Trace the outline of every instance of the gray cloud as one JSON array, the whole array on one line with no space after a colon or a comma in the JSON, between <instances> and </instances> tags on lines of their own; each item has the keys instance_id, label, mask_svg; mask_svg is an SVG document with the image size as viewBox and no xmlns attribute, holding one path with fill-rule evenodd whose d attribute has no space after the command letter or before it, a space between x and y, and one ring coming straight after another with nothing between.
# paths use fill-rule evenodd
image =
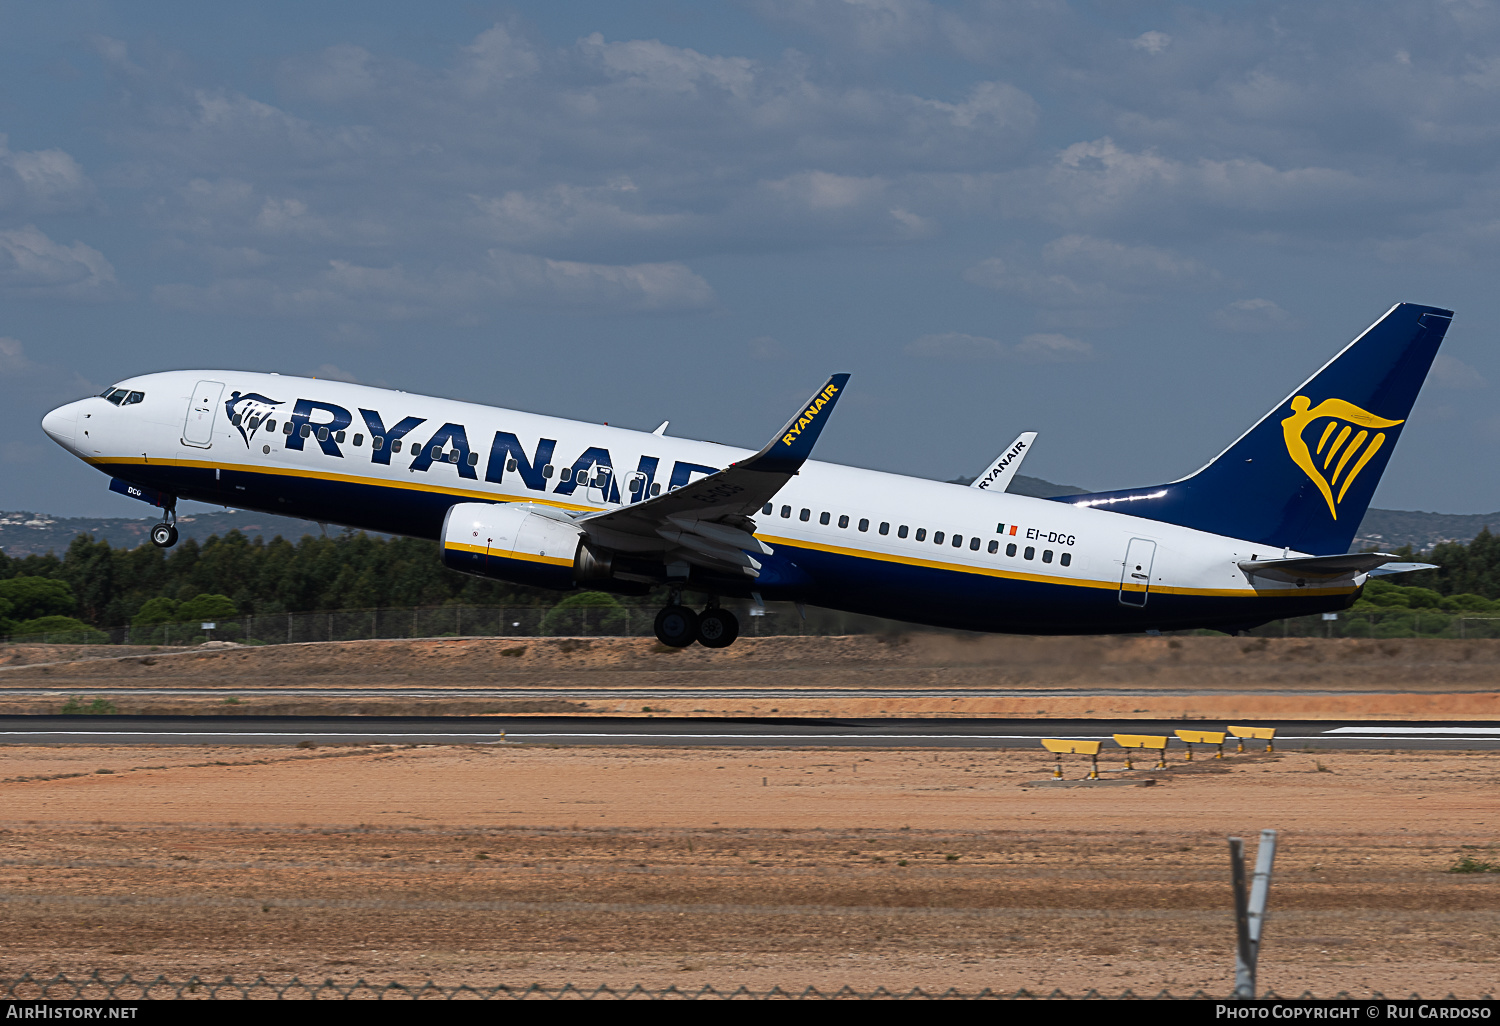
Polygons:
<instances>
[{"instance_id":1,"label":"gray cloud","mask_svg":"<svg viewBox=\"0 0 1500 1026\"><path fill-rule=\"evenodd\" d=\"M69 246L55 242L32 224L22 228L0 231L0 293L31 298L53 298L90 301L115 298L119 293L114 271L108 260L97 250L79 241Z\"/></svg>"}]
</instances>

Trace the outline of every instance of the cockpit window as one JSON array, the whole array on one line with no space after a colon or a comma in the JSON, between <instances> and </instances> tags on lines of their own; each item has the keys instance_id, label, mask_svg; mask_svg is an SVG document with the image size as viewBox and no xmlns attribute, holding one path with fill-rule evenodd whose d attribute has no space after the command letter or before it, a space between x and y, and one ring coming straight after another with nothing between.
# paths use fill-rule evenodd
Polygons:
<instances>
[{"instance_id":1,"label":"cockpit window","mask_svg":"<svg viewBox=\"0 0 1500 1026\"><path fill-rule=\"evenodd\" d=\"M144 392L128 390L123 388L111 387L101 392L100 396L115 405L120 406L136 404L144 401Z\"/></svg>"}]
</instances>

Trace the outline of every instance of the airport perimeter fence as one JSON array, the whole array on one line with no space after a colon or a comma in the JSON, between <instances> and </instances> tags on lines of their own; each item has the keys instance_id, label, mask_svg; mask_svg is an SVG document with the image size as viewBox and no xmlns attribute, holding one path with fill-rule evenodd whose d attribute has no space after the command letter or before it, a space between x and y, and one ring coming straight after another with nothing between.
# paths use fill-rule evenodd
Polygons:
<instances>
[{"instance_id":1,"label":"airport perimeter fence","mask_svg":"<svg viewBox=\"0 0 1500 1026\"><path fill-rule=\"evenodd\" d=\"M4 643L190 646L214 640L254 645L382 639L417 639L454 637L534 638L541 637L652 637L657 607L621 605L596 607L518 606L489 607L458 605L285 613L247 614L207 625L201 621L16 635L3 638ZM1279 620L1247 632L1253 636L1313 638L1500 638L1500 616L1404 608L1352 611ZM742 637L886 634L929 629L876 618L808 608L805 616L790 604L768 603L760 616L746 606L732 606L739 617ZM1217 631L1188 631L1181 634L1213 634Z\"/></svg>"},{"instance_id":2,"label":"airport perimeter fence","mask_svg":"<svg viewBox=\"0 0 1500 1026\"><path fill-rule=\"evenodd\" d=\"M260 975L251 981L193 976L176 980L163 976L135 978L131 973L107 977L96 972L76 980L64 974L0 978L0 1000L29 1001L284 1000L864 1000L1009 1000L1021 1001L1136 1000L1225 1001L1231 998L1198 990L1179 996L1164 990L1154 993L1085 991L1071 994L1058 989L1002 991L986 988L972 992L957 989L859 990L846 986L827 991L817 988L752 990L746 987L663 988L560 985L553 988L536 984L526 986L441 984L428 980L420 984L319 981L271 981ZM1420 996L1391 997L1375 992L1356 996L1343 991L1322 999L1309 992L1284 996L1268 990L1259 999L1270 1001L1364 1001L1375 1000L1424 1001ZM1477 999L1458 999L1451 995L1437 1000L1470 1004L1495 1000L1491 994Z\"/></svg>"}]
</instances>

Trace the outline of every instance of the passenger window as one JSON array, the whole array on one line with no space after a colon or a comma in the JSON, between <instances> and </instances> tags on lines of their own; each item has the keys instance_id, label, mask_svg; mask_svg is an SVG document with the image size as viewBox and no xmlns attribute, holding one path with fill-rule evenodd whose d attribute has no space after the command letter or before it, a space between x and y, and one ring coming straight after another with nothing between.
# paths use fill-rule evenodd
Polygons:
<instances>
[{"instance_id":1,"label":"passenger window","mask_svg":"<svg viewBox=\"0 0 1500 1026\"><path fill-rule=\"evenodd\" d=\"M568 467L563 467L559 473L559 481L565 483L570 481L572 476L572 469Z\"/></svg>"},{"instance_id":2,"label":"passenger window","mask_svg":"<svg viewBox=\"0 0 1500 1026\"><path fill-rule=\"evenodd\" d=\"M1006 555L1009 557L1014 557L1017 552L1017 547L1015 543L1011 543L1006 545Z\"/></svg>"},{"instance_id":3,"label":"passenger window","mask_svg":"<svg viewBox=\"0 0 1500 1026\"><path fill-rule=\"evenodd\" d=\"M792 509L789 505L783 505L780 514L782 518L790 518Z\"/></svg>"},{"instance_id":4,"label":"passenger window","mask_svg":"<svg viewBox=\"0 0 1500 1026\"><path fill-rule=\"evenodd\" d=\"M447 461L451 464L457 464L460 459L460 455L459 451L455 449L450 451L448 454Z\"/></svg>"},{"instance_id":5,"label":"passenger window","mask_svg":"<svg viewBox=\"0 0 1500 1026\"><path fill-rule=\"evenodd\" d=\"M1042 562L1047 563L1051 563L1053 558L1054 553L1053 550L1044 550L1042 556Z\"/></svg>"},{"instance_id":6,"label":"passenger window","mask_svg":"<svg viewBox=\"0 0 1500 1026\"><path fill-rule=\"evenodd\" d=\"M763 515L771 515L773 512L773 504L768 503L764 506L762 511Z\"/></svg>"},{"instance_id":7,"label":"passenger window","mask_svg":"<svg viewBox=\"0 0 1500 1026\"><path fill-rule=\"evenodd\" d=\"M543 476L545 479L549 479L553 476L554 470L553 465L548 464L543 467ZM653 489L653 495L659 493L659 487ZM512 460L510 462L512 465L516 462ZM513 465L511 469L514 469Z\"/></svg>"},{"instance_id":8,"label":"passenger window","mask_svg":"<svg viewBox=\"0 0 1500 1026\"><path fill-rule=\"evenodd\" d=\"M304 438L310 437L312 433L312 427L309 423L305 422L300 425L300 436Z\"/></svg>"},{"instance_id":9,"label":"passenger window","mask_svg":"<svg viewBox=\"0 0 1500 1026\"><path fill-rule=\"evenodd\" d=\"M890 526L889 522L882 522L879 527L879 534L884 535L888 535Z\"/></svg>"},{"instance_id":10,"label":"passenger window","mask_svg":"<svg viewBox=\"0 0 1500 1026\"><path fill-rule=\"evenodd\" d=\"M943 544L945 536L945 532L939 531L935 531L933 537L934 544L939 545Z\"/></svg>"},{"instance_id":11,"label":"passenger window","mask_svg":"<svg viewBox=\"0 0 1500 1026\"><path fill-rule=\"evenodd\" d=\"M383 436L372 436L371 443L372 451L380 451L384 446L384 440Z\"/></svg>"},{"instance_id":12,"label":"passenger window","mask_svg":"<svg viewBox=\"0 0 1500 1026\"><path fill-rule=\"evenodd\" d=\"M261 422L256 418L252 416L248 422L248 427L253 431L257 429Z\"/></svg>"},{"instance_id":13,"label":"passenger window","mask_svg":"<svg viewBox=\"0 0 1500 1026\"><path fill-rule=\"evenodd\" d=\"M317 429L317 437L320 442L327 441L329 437L329 432L327 426L322 426Z\"/></svg>"},{"instance_id":14,"label":"passenger window","mask_svg":"<svg viewBox=\"0 0 1500 1026\"><path fill-rule=\"evenodd\" d=\"M338 431L334 437L337 442L341 444L345 442L346 432L342 431Z\"/></svg>"},{"instance_id":15,"label":"passenger window","mask_svg":"<svg viewBox=\"0 0 1500 1026\"><path fill-rule=\"evenodd\" d=\"M1024 549L1023 558L1027 560L1032 560L1035 556L1035 551L1034 547L1029 546Z\"/></svg>"},{"instance_id":16,"label":"passenger window","mask_svg":"<svg viewBox=\"0 0 1500 1026\"><path fill-rule=\"evenodd\" d=\"M282 429L282 433L289 436L292 434L293 429L293 425L291 421L283 422Z\"/></svg>"},{"instance_id":17,"label":"passenger window","mask_svg":"<svg viewBox=\"0 0 1500 1026\"><path fill-rule=\"evenodd\" d=\"M353 438L353 447L360 447L363 445L364 437L361 433L356 433Z\"/></svg>"},{"instance_id":18,"label":"passenger window","mask_svg":"<svg viewBox=\"0 0 1500 1026\"><path fill-rule=\"evenodd\" d=\"M838 522L838 527L841 529L847 529L850 519L847 515L840 515Z\"/></svg>"},{"instance_id":19,"label":"passenger window","mask_svg":"<svg viewBox=\"0 0 1500 1026\"><path fill-rule=\"evenodd\" d=\"M467 459L468 466L476 466L479 460L479 454L476 452L470 452Z\"/></svg>"},{"instance_id":20,"label":"passenger window","mask_svg":"<svg viewBox=\"0 0 1500 1026\"><path fill-rule=\"evenodd\" d=\"M952 546L956 548L961 548L963 543L963 536L955 534L952 539Z\"/></svg>"},{"instance_id":21,"label":"passenger window","mask_svg":"<svg viewBox=\"0 0 1500 1026\"><path fill-rule=\"evenodd\" d=\"M994 540L989 542L988 551L991 554L996 554L999 549L999 542Z\"/></svg>"},{"instance_id":22,"label":"passenger window","mask_svg":"<svg viewBox=\"0 0 1500 1026\"><path fill-rule=\"evenodd\" d=\"M391 442L391 451L394 453L398 453L402 451L403 443L399 438Z\"/></svg>"},{"instance_id":23,"label":"passenger window","mask_svg":"<svg viewBox=\"0 0 1500 1026\"><path fill-rule=\"evenodd\" d=\"M820 514L819 521L820 524L825 526L830 523L830 513L825 511Z\"/></svg>"},{"instance_id":24,"label":"passenger window","mask_svg":"<svg viewBox=\"0 0 1500 1026\"><path fill-rule=\"evenodd\" d=\"M661 492L661 483L653 483L651 486L651 496L658 496Z\"/></svg>"},{"instance_id":25,"label":"passenger window","mask_svg":"<svg viewBox=\"0 0 1500 1026\"><path fill-rule=\"evenodd\" d=\"M914 538L917 541L926 541L927 532L925 528L918 528L915 533Z\"/></svg>"},{"instance_id":26,"label":"passenger window","mask_svg":"<svg viewBox=\"0 0 1500 1026\"><path fill-rule=\"evenodd\" d=\"M1063 552L1060 557L1060 564L1063 566L1069 566L1071 563L1071 552Z\"/></svg>"},{"instance_id":27,"label":"passenger window","mask_svg":"<svg viewBox=\"0 0 1500 1026\"><path fill-rule=\"evenodd\" d=\"M905 539L908 535L908 525L900 525L898 529L898 538Z\"/></svg>"},{"instance_id":28,"label":"passenger window","mask_svg":"<svg viewBox=\"0 0 1500 1026\"><path fill-rule=\"evenodd\" d=\"M236 413L231 419L231 424L234 426L240 426L242 422L242 415Z\"/></svg>"},{"instance_id":29,"label":"passenger window","mask_svg":"<svg viewBox=\"0 0 1500 1026\"><path fill-rule=\"evenodd\" d=\"M858 530L862 532L867 532L869 528L869 520L863 517L858 523Z\"/></svg>"},{"instance_id":30,"label":"passenger window","mask_svg":"<svg viewBox=\"0 0 1500 1026\"><path fill-rule=\"evenodd\" d=\"M809 508L804 508L800 511L799 518L801 521L806 522L810 520L811 512Z\"/></svg>"},{"instance_id":31,"label":"passenger window","mask_svg":"<svg viewBox=\"0 0 1500 1026\"><path fill-rule=\"evenodd\" d=\"M432 446L429 454L432 459L441 459L443 454L441 446L436 445Z\"/></svg>"},{"instance_id":32,"label":"passenger window","mask_svg":"<svg viewBox=\"0 0 1500 1026\"><path fill-rule=\"evenodd\" d=\"M975 535L970 541L969 547L973 551L979 550L982 541Z\"/></svg>"}]
</instances>

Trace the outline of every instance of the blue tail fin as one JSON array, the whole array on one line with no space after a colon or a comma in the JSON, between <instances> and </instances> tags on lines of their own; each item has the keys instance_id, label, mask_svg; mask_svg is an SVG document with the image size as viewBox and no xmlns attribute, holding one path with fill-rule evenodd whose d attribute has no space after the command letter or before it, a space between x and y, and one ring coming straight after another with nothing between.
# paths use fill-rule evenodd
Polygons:
<instances>
[{"instance_id":1,"label":"blue tail fin","mask_svg":"<svg viewBox=\"0 0 1500 1026\"><path fill-rule=\"evenodd\" d=\"M1056 501L1091 506L1313 554L1339 554L1347 552L1451 320L1452 311L1399 303L1204 468L1189 477L1159 486L1059 497Z\"/></svg>"}]
</instances>

